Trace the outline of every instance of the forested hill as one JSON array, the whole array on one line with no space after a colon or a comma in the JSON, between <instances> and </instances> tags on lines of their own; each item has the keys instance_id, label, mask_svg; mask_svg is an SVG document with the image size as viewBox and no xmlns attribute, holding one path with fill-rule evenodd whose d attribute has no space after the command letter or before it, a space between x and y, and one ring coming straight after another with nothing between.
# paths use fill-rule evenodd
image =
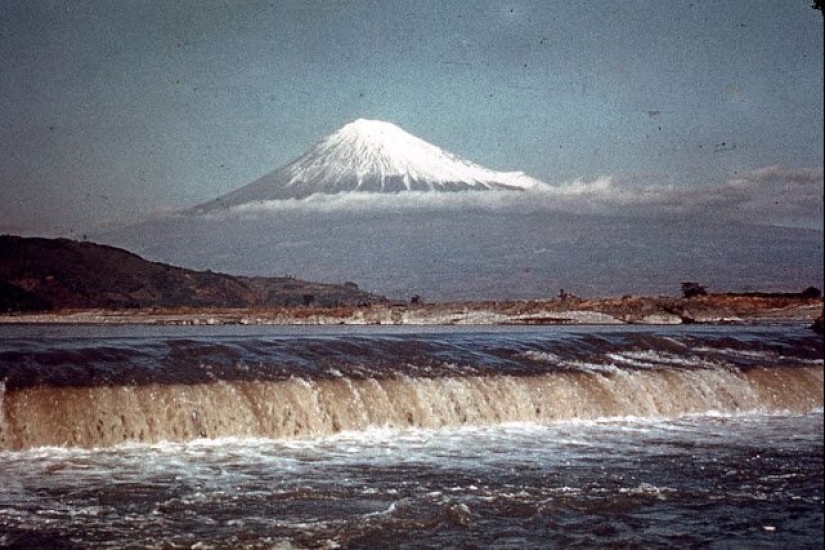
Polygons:
<instances>
[{"instance_id":1,"label":"forested hill","mask_svg":"<svg viewBox=\"0 0 825 550\"><path fill-rule=\"evenodd\" d=\"M384 297L361 291L355 283L333 284L314 283L289 277L243 277L205 271L195 271L146 260L123 249L67 239L28 238L4 235L0 239L0 312L73 309L78 308L229 307L281 306L308 304L320 306L352 305L387 301Z\"/></svg>"}]
</instances>

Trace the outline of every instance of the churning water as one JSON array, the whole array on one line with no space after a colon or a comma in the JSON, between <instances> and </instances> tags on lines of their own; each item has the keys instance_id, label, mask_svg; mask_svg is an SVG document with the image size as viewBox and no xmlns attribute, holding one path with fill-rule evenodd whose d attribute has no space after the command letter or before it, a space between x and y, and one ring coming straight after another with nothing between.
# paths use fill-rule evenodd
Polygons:
<instances>
[{"instance_id":1,"label":"churning water","mask_svg":"<svg viewBox=\"0 0 825 550\"><path fill-rule=\"evenodd\" d=\"M221 547L282 548L478 547L491 548L676 546L820 548L823 542L823 338L802 327L561 327L457 328L315 327L29 327L0 328L0 545L55 547Z\"/></svg>"}]
</instances>

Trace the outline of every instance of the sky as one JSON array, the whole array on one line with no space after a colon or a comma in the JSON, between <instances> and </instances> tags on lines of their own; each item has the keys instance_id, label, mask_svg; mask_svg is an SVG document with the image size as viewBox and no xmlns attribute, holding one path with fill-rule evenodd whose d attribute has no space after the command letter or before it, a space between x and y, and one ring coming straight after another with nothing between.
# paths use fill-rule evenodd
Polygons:
<instances>
[{"instance_id":1,"label":"sky","mask_svg":"<svg viewBox=\"0 0 825 550\"><path fill-rule=\"evenodd\" d=\"M493 170L520 170L551 185L560 207L573 211L617 211L642 218L685 207L712 217L821 229L823 184L823 16L805 0L554 1L322 0L218 1L2 0L0 14L0 233L75 236L145 219L216 198L286 164L328 134L358 117L386 120L435 145Z\"/></svg>"}]
</instances>

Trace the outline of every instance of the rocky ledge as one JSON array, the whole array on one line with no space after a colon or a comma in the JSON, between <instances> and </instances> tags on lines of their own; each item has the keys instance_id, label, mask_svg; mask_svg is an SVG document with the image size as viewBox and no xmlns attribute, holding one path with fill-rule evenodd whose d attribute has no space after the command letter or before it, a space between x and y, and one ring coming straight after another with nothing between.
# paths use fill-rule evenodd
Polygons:
<instances>
[{"instance_id":1,"label":"rocky ledge","mask_svg":"<svg viewBox=\"0 0 825 550\"><path fill-rule=\"evenodd\" d=\"M668 325L693 323L714 324L804 323L809 325L822 316L823 304L821 297L711 295L696 298L642 297L604 298L587 300L565 299L495 302L489 301L450 303L382 303L327 307L311 306L227 308L195 308L191 307L131 309L83 309L8 315L0 315L0 323L76 323L117 324L204 325L232 324L251 325L324 325L341 324L364 325L482 325L647 324Z\"/></svg>"}]
</instances>

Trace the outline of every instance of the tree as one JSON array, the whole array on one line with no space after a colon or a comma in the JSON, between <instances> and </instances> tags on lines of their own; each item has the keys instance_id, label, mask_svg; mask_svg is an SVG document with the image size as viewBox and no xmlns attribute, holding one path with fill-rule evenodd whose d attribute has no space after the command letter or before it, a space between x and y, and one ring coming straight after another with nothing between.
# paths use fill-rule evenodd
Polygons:
<instances>
[{"instance_id":1,"label":"tree","mask_svg":"<svg viewBox=\"0 0 825 550\"><path fill-rule=\"evenodd\" d=\"M703 296L707 294L706 288L702 286L695 282L684 282L680 284L684 298L691 298L699 296Z\"/></svg>"}]
</instances>

